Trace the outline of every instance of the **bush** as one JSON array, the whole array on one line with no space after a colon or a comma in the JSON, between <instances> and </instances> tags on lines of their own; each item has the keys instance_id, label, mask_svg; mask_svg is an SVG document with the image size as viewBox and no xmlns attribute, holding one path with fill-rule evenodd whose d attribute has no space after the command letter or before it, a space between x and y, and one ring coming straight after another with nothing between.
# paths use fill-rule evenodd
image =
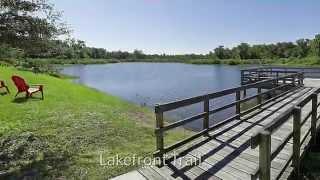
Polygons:
<instances>
[{"instance_id":1,"label":"bush","mask_svg":"<svg viewBox=\"0 0 320 180\"><path fill-rule=\"evenodd\" d=\"M5 66L13 66L17 64L17 59L11 58L2 58L4 59L0 59L0 65Z\"/></svg>"},{"instance_id":2,"label":"bush","mask_svg":"<svg viewBox=\"0 0 320 180\"><path fill-rule=\"evenodd\" d=\"M221 61L217 59L200 59L198 60L190 60L189 63L194 64L221 64Z\"/></svg>"},{"instance_id":3,"label":"bush","mask_svg":"<svg viewBox=\"0 0 320 180\"><path fill-rule=\"evenodd\" d=\"M15 58L20 58L24 57L24 52L23 50L10 47L8 45L4 44L0 45L0 57L1 59L6 58L10 59Z\"/></svg>"},{"instance_id":4,"label":"bush","mask_svg":"<svg viewBox=\"0 0 320 180\"><path fill-rule=\"evenodd\" d=\"M232 65L237 65L241 64L241 61L239 60L229 60L227 64Z\"/></svg>"}]
</instances>

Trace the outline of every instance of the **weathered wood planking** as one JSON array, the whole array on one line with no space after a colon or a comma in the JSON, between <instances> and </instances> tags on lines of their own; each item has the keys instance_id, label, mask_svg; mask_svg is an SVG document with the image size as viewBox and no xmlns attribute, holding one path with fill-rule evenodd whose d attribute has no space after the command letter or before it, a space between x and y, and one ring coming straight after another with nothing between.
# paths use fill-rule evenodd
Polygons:
<instances>
[{"instance_id":1,"label":"weathered wood planking","mask_svg":"<svg viewBox=\"0 0 320 180\"><path fill-rule=\"evenodd\" d=\"M145 179L218 179L241 179L245 180L250 179L252 174L254 174L259 165L259 148L251 149L250 144L251 137L257 132L261 130L265 125L269 124L282 113L289 109L294 104L307 97L315 91L311 88L305 88L301 87L264 105L257 109L242 117L229 122L214 130L209 132L207 136L202 136L182 147L177 148L176 153L180 155L175 159L169 159L166 166L153 166L145 167L131 173L138 179L144 178ZM294 169L291 165L290 159L293 152L293 140L291 137L281 151L275 156L270 165L271 179L286 179L290 176ZM280 145L284 137L293 131L293 121L291 117L271 135L271 152ZM311 127L311 115L301 127L301 142ZM301 121L307 116L312 107L312 103L307 103L302 109ZM300 147L300 154L303 154L309 144L311 138L310 133ZM197 159L192 165L188 163L190 159ZM289 164L283 172L281 171L289 160ZM137 176L137 172L142 176ZM281 173L281 177L277 176Z\"/></svg>"},{"instance_id":2,"label":"weathered wood planking","mask_svg":"<svg viewBox=\"0 0 320 180\"><path fill-rule=\"evenodd\" d=\"M132 172L128 179L164 179L248 179L253 178L268 179L287 179L293 172L299 177L298 170L300 158L305 153L311 142L311 137L315 138L316 125L319 125L318 119L320 111L317 107L319 107L319 89L303 87L303 74L292 71L275 71L271 69L254 69L241 72L242 82L246 81L244 86L229 89L215 93L195 97L156 106L157 124L156 134L157 138L157 149L156 156L160 156L165 153L168 157L164 166L148 166ZM198 119L203 119L203 130L192 137L179 142L169 147L164 147L163 138L164 132ZM163 126L163 112L190 105L196 103L203 103L204 112L169 125ZM236 115L212 126L208 127L209 115L233 106L236 107ZM235 100L227 105L210 110L209 100L231 94L235 94ZM256 98L259 104L248 110L241 111L240 104ZM246 94L246 89L257 88L257 95L241 98L241 90ZM268 94L274 97L262 102L261 97ZM266 92L261 90L266 85L270 86ZM253 147L252 143L259 143ZM276 91L281 92L277 96ZM189 159L193 159L191 165Z\"/></svg>"}]
</instances>

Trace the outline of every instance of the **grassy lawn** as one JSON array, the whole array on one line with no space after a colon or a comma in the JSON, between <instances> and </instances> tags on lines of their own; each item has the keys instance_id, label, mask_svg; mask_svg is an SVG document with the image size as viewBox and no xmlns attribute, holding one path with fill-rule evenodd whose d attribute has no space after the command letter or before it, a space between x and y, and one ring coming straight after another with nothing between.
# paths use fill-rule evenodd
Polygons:
<instances>
[{"instance_id":1,"label":"grassy lawn","mask_svg":"<svg viewBox=\"0 0 320 180\"><path fill-rule=\"evenodd\" d=\"M78 179L82 177L93 179L106 179L137 168L138 165L122 166L100 166L100 152L103 152L103 159L113 157L117 154L121 157L130 156L151 157L155 147L154 126L154 116L150 110L133 105L118 98L81 85L75 84L69 80L61 79L41 74L34 74L30 72L19 71L13 68L5 67L0 67L0 79L5 81L12 93L0 95L0 175L4 176L8 175L17 177L23 175L50 179L59 177L63 179ZM44 84L45 101L34 98L26 100L22 93L20 98L13 100L16 90L10 78L13 74L22 76L31 84ZM181 138L186 134L182 129L167 135L168 143Z\"/></svg>"}]
</instances>

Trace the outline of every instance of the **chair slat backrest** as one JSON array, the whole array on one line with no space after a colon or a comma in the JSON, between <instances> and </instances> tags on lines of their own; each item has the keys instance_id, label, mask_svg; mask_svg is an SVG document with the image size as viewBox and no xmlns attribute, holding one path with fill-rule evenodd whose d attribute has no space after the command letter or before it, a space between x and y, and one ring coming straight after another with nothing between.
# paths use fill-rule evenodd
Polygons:
<instances>
[{"instance_id":1,"label":"chair slat backrest","mask_svg":"<svg viewBox=\"0 0 320 180\"><path fill-rule=\"evenodd\" d=\"M19 92L23 92L28 90L29 88L28 84L26 83L24 79L20 77L15 75L16 76L12 76L12 79Z\"/></svg>"}]
</instances>

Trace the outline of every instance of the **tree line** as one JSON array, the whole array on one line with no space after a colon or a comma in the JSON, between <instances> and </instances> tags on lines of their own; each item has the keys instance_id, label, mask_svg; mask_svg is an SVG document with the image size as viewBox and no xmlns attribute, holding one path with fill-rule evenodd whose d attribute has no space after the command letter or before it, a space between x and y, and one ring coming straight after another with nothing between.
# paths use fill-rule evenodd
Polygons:
<instances>
[{"instance_id":1,"label":"tree line","mask_svg":"<svg viewBox=\"0 0 320 180\"><path fill-rule=\"evenodd\" d=\"M133 52L121 51L108 51L104 48L88 47L84 41L70 38L70 29L62 19L62 13L54 9L54 6L45 0L0 0L0 58L53 58L65 60L72 59L112 59L122 61L167 61L182 62L194 60L208 60L212 59L220 61L230 59L242 60L253 59L268 59L291 58L304 58L310 56L320 57L320 34L315 36L314 39L300 39L295 42L282 42L271 44L265 44L251 45L247 43L242 43L235 47L231 48L220 46L211 51L206 54L190 54L178 55L156 54L146 54L141 50L134 50ZM69 38L61 39L60 36Z\"/></svg>"},{"instance_id":2,"label":"tree line","mask_svg":"<svg viewBox=\"0 0 320 180\"><path fill-rule=\"evenodd\" d=\"M274 44L266 44L250 45L247 43L242 43L235 47L231 48L227 48L223 46L219 46L207 54L192 54L178 55L156 54L146 54L141 50L134 50L133 52L121 51L108 51L103 48L87 47L84 41L72 39L62 40L51 40L45 44L47 49L40 51L36 48L28 47L28 49L13 47L5 43L1 43L0 48L0 57L4 58L9 57L19 57L42 58L76 59L88 58L97 59L137 60L150 59L165 59L177 61L181 60L204 59L239 59L243 60L250 59L266 59L293 58L304 58L308 56L320 56L320 35L316 35L314 39L300 39L295 42L281 42Z\"/></svg>"},{"instance_id":3,"label":"tree line","mask_svg":"<svg viewBox=\"0 0 320 180\"><path fill-rule=\"evenodd\" d=\"M226 48L222 46L215 48L213 52L210 52L211 56L215 57L219 59L268 59L291 58L304 58L308 56L320 56L320 34L317 34L314 39L299 39L295 42L281 42L274 44L262 44L254 45L250 46L250 45L246 43L242 43L235 47L231 48Z\"/></svg>"}]
</instances>

